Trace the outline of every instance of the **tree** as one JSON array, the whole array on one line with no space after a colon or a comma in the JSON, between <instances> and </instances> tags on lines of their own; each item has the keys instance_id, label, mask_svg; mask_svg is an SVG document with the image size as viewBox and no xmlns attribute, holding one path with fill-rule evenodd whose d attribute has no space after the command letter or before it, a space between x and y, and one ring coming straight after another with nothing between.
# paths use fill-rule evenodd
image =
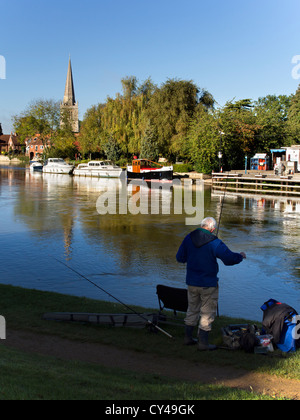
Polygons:
<instances>
[{"instance_id":1,"label":"tree","mask_svg":"<svg viewBox=\"0 0 300 420\"><path fill-rule=\"evenodd\" d=\"M203 108L198 111L197 116L191 123L187 138L186 153L189 159L194 165L196 171L204 173L209 173L218 170L219 165L218 156L218 152L220 149L220 136L217 118L214 113L207 113L204 108Z\"/></svg>"},{"instance_id":2,"label":"tree","mask_svg":"<svg viewBox=\"0 0 300 420\"><path fill-rule=\"evenodd\" d=\"M123 89L123 94L125 99L129 99L130 100L136 95L137 91L137 87L138 81L136 77L134 76L126 76L125 78L121 79L121 81Z\"/></svg>"},{"instance_id":3,"label":"tree","mask_svg":"<svg viewBox=\"0 0 300 420\"><path fill-rule=\"evenodd\" d=\"M287 129L288 131L287 136L289 145L295 144L299 144L300 142L300 84L295 94L291 96L290 109L289 107L288 118Z\"/></svg>"},{"instance_id":4,"label":"tree","mask_svg":"<svg viewBox=\"0 0 300 420\"><path fill-rule=\"evenodd\" d=\"M156 128L149 120L141 141L140 157L145 159L149 159L153 161L157 161L159 157L158 136Z\"/></svg>"},{"instance_id":5,"label":"tree","mask_svg":"<svg viewBox=\"0 0 300 420\"><path fill-rule=\"evenodd\" d=\"M278 148L287 145L287 137L288 131L287 122L289 110L291 103L291 97L283 95L279 96L270 95L258 99L254 104L253 111L255 115L257 124L260 126L259 133L257 137L257 146L256 144L257 151L268 153L272 148Z\"/></svg>"},{"instance_id":6,"label":"tree","mask_svg":"<svg viewBox=\"0 0 300 420\"><path fill-rule=\"evenodd\" d=\"M257 136L261 127L257 123L255 116L252 109L253 107L251 99L245 99L234 102L227 102L225 106L219 111L218 120L219 132L223 133L221 139L221 151L223 155L223 163L227 169L236 169L243 167L245 155L254 155L257 149Z\"/></svg>"},{"instance_id":7,"label":"tree","mask_svg":"<svg viewBox=\"0 0 300 420\"><path fill-rule=\"evenodd\" d=\"M25 111L18 116L13 117L14 130L19 134L20 141L24 143L26 139L40 133L40 137L44 144L48 141L59 128L60 124L60 103L53 100L34 100Z\"/></svg>"},{"instance_id":8,"label":"tree","mask_svg":"<svg viewBox=\"0 0 300 420\"><path fill-rule=\"evenodd\" d=\"M148 103L154 93L157 89L157 87L153 82L151 78L150 77L147 79L138 86L137 90L137 94L138 96L141 95L146 103Z\"/></svg>"},{"instance_id":9,"label":"tree","mask_svg":"<svg viewBox=\"0 0 300 420\"><path fill-rule=\"evenodd\" d=\"M212 96L206 91L201 91L192 81L188 81L173 79L169 79L158 89L156 89L149 102L149 106L146 111L147 116L156 127L158 134L160 152L168 156L173 153L178 156L182 156L182 152L191 121L195 114L197 108L203 101L202 106L209 108L212 106L213 100Z\"/></svg>"},{"instance_id":10,"label":"tree","mask_svg":"<svg viewBox=\"0 0 300 420\"><path fill-rule=\"evenodd\" d=\"M83 121L80 133L79 141L79 145L80 151L83 155L87 155L93 153L101 153L103 150L105 137L103 133L102 114L103 109L106 105L100 104L93 106L86 111Z\"/></svg>"},{"instance_id":11,"label":"tree","mask_svg":"<svg viewBox=\"0 0 300 420\"><path fill-rule=\"evenodd\" d=\"M49 153L48 145L50 143L52 150L51 155L57 154L57 156L74 158L77 149L75 143L75 138L71 126L70 121L67 114L61 114L60 103L53 100L37 100L32 102L26 110L19 116L13 116L15 130L19 136L21 142L25 142L25 140L39 134L39 137L42 141L45 148L45 154ZM61 128L60 124L62 118L63 124Z\"/></svg>"},{"instance_id":12,"label":"tree","mask_svg":"<svg viewBox=\"0 0 300 420\"><path fill-rule=\"evenodd\" d=\"M121 150L118 144L118 143L112 135L110 135L104 147L105 153L107 157L107 159L114 161L112 162L116 162L120 159L121 155Z\"/></svg>"}]
</instances>

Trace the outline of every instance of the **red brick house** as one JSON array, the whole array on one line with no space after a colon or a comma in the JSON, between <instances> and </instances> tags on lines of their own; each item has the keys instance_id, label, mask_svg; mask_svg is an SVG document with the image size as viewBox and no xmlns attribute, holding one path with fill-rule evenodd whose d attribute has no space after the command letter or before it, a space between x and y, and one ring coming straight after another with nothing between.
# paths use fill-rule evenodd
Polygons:
<instances>
[{"instance_id":1,"label":"red brick house","mask_svg":"<svg viewBox=\"0 0 300 420\"><path fill-rule=\"evenodd\" d=\"M26 148L26 157L27 155L31 161L35 158L40 158L44 154L46 150L44 149L52 147L51 146L50 141L46 141L46 145L41 139L39 134L35 134L37 135L33 138L30 138L25 140Z\"/></svg>"}]
</instances>

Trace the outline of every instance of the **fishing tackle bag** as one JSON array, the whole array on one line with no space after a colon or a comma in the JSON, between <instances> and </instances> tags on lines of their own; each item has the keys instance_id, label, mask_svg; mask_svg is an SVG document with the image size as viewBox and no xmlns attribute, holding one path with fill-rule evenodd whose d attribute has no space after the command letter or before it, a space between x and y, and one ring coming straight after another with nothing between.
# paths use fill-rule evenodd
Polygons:
<instances>
[{"instance_id":1,"label":"fishing tackle bag","mask_svg":"<svg viewBox=\"0 0 300 420\"><path fill-rule=\"evenodd\" d=\"M273 336L273 342L281 351L286 353L295 352L298 346L300 348L300 340L299 336L300 332L300 322L297 311L287 304L279 302L274 299L270 299L261 306L261 310L263 311L263 321L262 325L265 332Z\"/></svg>"},{"instance_id":2,"label":"fishing tackle bag","mask_svg":"<svg viewBox=\"0 0 300 420\"><path fill-rule=\"evenodd\" d=\"M223 344L228 348L232 350L244 349L247 352L253 352L255 347L259 345L259 340L257 336L258 332L258 329L256 325L242 324L235 324L226 326L221 329L222 333L223 340Z\"/></svg>"}]
</instances>

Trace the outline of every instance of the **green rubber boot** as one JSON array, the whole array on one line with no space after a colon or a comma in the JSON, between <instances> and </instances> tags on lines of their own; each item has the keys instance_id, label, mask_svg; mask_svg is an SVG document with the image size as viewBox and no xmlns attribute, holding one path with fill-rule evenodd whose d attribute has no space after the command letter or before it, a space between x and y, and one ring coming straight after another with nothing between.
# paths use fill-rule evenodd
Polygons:
<instances>
[{"instance_id":1,"label":"green rubber boot","mask_svg":"<svg viewBox=\"0 0 300 420\"><path fill-rule=\"evenodd\" d=\"M196 345L198 341L196 340L198 339L194 339L193 336L194 327L192 326L185 326L185 333L184 344L189 346L192 345Z\"/></svg>"},{"instance_id":2,"label":"green rubber boot","mask_svg":"<svg viewBox=\"0 0 300 420\"><path fill-rule=\"evenodd\" d=\"M209 344L209 339L208 341L209 333L209 332L199 329L199 333L198 338L199 336L198 345L198 350L201 351L212 351L217 349L217 346Z\"/></svg>"}]
</instances>

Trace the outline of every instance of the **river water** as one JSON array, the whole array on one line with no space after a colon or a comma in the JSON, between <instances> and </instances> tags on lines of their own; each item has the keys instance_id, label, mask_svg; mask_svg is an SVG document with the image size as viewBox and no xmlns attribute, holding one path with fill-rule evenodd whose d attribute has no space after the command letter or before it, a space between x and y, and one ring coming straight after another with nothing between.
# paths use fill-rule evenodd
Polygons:
<instances>
[{"instance_id":1,"label":"river water","mask_svg":"<svg viewBox=\"0 0 300 420\"><path fill-rule=\"evenodd\" d=\"M189 214L182 199L188 194L180 185L158 189L159 184L137 186L119 180L85 179L64 175L32 174L26 168L0 165L0 245L1 249L0 282L22 287L88 297L101 300L113 300L104 293L59 263L57 259L67 264L127 304L134 304L157 309L156 284L162 284L178 287L185 287L185 266L178 264L175 257L182 240L195 227L187 222ZM300 312L300 262L299 249L300 227L300 199L270 198L226 194L222 216L219 237L234 251L247 253L247 260L235 267L226 267L220 261L220 314L241 317L252 320L262 320L260 307L266 300L273 298L291 305ZM189 188L195 209L204 204L204 215L219 218L223 195L212 192L210 186ZM121 210L121 200L127 200L128 211ZM105 214L105 205L110 205L109 211Z\"/></svg>"}]
</instances>

